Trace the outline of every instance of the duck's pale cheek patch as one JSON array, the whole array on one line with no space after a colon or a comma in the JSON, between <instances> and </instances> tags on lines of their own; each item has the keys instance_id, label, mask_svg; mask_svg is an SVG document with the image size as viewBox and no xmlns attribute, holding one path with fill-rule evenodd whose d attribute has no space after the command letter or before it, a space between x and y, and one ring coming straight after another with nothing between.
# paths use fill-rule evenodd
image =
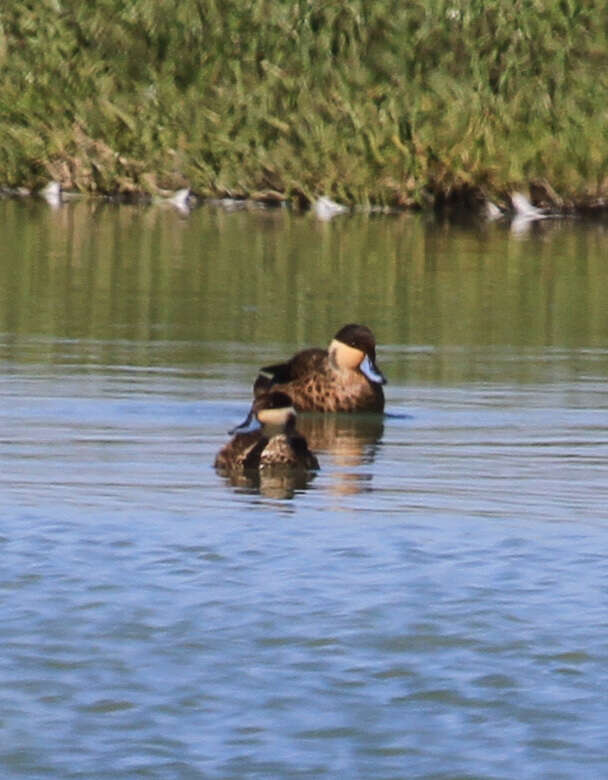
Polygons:
<instances>
[{"instance_id":1,"label":"duck's pale cheek patch","mask_svg":"<svg viewBox=\"0 0 608 780\"><path fill-rule=\"evenodd\" d=\"M295 416L295 410L292 406L278 409L263 409L258 414L258 418L261 423L265 425L278 426L284 426L291 415Z\"/></svg>"},{"instance_id":2,"label":"duck's pale cheek patch","mask_svg":"<svg viewBox=\"0 0 608 780\"><path fill-rule=\"evenodd\" d=\"M331 355L333 352L333 361L341 370L356 370L359 366L364 356L362 351L354 347L349 346L341 342L334 339L331 343L329 350Z\"/></svg>"}]
</instances>

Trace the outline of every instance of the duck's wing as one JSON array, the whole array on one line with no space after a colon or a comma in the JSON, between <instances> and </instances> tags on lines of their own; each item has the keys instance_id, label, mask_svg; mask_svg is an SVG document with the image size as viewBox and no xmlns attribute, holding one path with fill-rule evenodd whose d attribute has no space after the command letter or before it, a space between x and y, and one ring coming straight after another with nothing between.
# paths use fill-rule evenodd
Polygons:
<instances>
[{"instance_id":1,"label":"duck's wing","mask_svg":"<svg viewBox=\"0 0 608 780\"><path fill-rule=\"evenodd\" d=\"M311 373L321 371L327 356L327 351L317 348L311 348L298 353L290 360L286 362L267 366L261 368L254 383L254 396L256 397L262 393L267 392L275 385L283 385L301 378Z\"/></svg>"},{"instance_id":2,"label":"duck's wing","mask_svg":"<svg viewBox=\"0 0 608 780\"><path fill-rule=\"evenodd\" d=\"M305 438L298 434L294 434L290 439L290 443L299 460L304 463L305 467L312 470L319 470L319 464L315 455L309 450L307 442Z\"/></svg>"},{"instance_id":3,"label":"duck's wing","mask_svg":"<svg viewBox=\"0 0 608 780\"><path fill-rule=\"evenodd\" d=\"M254 383L254 397L258 397L261 393L269 392L274 385L287 383L292 380L291 367L291 360L289 362L262 367L259 371Z\"/></svg>"},{"instance_id":4,"label":"duck's wing","mask_svg":"<svg viewBox=\"0 0 608 780\"><path fill-rule=\"evenodd\" d=\"M248 450L242 462L242 469L258 468L261 456L268 443L268 439L265 437L260 437L258 441Z\"/></svg>"},{"instance_id":5,"label":"duck's wing","mask_svg":"<svg viewBox=\"0 0 608 780\"><path fill-rule=\"evenodd\" d=\"M268 442L267 438L260 435L260 432L238 434L231 439L222 449L218 454L215 460L215 468L220 470L229 471L236 469L251 468L255 468L258 466L261 453Z\"/></svg>"}]
</instances>

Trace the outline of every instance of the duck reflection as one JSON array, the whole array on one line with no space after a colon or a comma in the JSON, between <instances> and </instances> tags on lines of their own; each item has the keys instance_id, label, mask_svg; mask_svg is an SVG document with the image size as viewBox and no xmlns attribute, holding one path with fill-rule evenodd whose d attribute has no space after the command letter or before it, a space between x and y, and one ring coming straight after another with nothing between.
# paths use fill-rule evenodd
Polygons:
<instances>
[{"instance_id":1,"label":"duck reflection","mask_svg":"<svg viewBox=\"0 0 608 780\"><path fill-rule=\"evenodd\" d=\"M384 431L384 418L382 414L353 414L343 413L327 414L303 413L298 416L298 429L308 442L311 449L319 454L325 474L331 473L331 492L337 495L351 495L370 490L372 476L368 470L364 473L356 467L373 463Z\"/></svg>"},{"instance_id":2,"label":"duck reflection","mask_svg":"<svg viewBox=\"0 0 608 780\"><path fill-rule=\"evenodd\" d=\"M224 477L229 484L243 492L258 494L270 499L291 499L298 493L307 490L316 476L316 472L297 470L287 470L281 467L273 468L272 467L263 471L249 470L239 472L235 471L229 472L218 468L219 473Z\"/></svg>"}]
</instances>

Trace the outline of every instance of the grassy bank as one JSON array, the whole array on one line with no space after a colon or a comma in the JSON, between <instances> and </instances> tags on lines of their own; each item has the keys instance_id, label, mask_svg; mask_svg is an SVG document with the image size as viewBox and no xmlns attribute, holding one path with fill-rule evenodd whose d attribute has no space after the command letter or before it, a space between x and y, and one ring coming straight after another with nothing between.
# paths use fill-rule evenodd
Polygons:
<instances>
[{"instance_id":1,"label":"grassy bank","mask_svg":"<svg viewBox=\"0 0 608 780\"><path fill-rule=\"evenodd\" d=\"M34 188L55 177L68 187L88 192L125 193L188 186L200 194L257 195L270 192L303 200L325 193L343 201L409 206L475 191L495 196L539 179L548 182L567 203L589 203L608 196L608 38L604 3L599 0L513 0L411 0L165 0L7 0L0 11L0 186Z\"/></svg>"}]
</instances>

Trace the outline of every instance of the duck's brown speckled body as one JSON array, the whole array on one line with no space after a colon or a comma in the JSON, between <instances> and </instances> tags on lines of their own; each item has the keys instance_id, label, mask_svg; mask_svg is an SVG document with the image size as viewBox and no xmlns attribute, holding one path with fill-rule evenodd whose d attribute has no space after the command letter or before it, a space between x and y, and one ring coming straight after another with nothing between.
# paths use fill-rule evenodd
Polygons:
<instances>
[{"instance_id":1,"label":"duck's brown speckled body","mask_svg":"<svg viewBox=\"0 0 608 780\"><path fill-rule=\"evenodd\" d=\"M363 325L349 324L340 329L331 342L327 351L317 348L307 349L297 353L287 362L262 368L254 384L254 393L256 397L271 390L287 393L297 411L348 412L364 411L382 412L384 408L384 395L382 386L386 381L376 365L375 340L370 329Z\"/></svg>"}]
</instances>

